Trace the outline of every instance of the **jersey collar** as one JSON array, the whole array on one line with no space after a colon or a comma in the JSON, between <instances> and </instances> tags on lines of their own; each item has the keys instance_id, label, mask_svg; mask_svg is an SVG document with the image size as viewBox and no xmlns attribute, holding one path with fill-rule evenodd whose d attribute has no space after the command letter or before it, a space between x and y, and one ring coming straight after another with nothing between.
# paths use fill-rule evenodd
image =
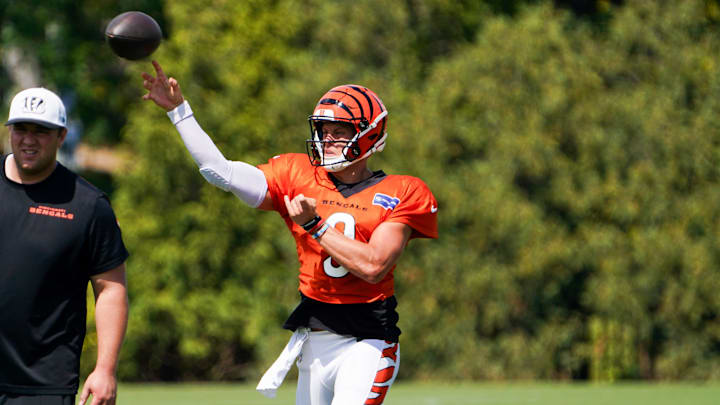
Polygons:
<instances>
[{"instance_id":1,"label":"jersey collar","mask_svg":"<svg viewBox=\"0 0 720 405\"><path fill-rule=\"evenodd\" d=\"M368 188L382 181L387 175L381 170L373 172L371 176L357 183L349 184L340 182L333 174L328 172L328 176L335 186L338 192L340 192L343 197L347 198Z\"/></svg>"}]
</instances>

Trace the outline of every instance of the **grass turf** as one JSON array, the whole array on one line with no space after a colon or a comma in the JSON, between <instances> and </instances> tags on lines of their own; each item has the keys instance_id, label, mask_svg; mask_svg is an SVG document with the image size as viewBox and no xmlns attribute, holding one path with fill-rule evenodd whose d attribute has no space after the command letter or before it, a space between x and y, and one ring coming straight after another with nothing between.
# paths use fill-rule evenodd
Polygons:
<instances>
[{"instance_id":1,"label":"grass turf","mask_svg":"<svg viewBox=\"0 0 720 405\"><path fill-rule=\"evenodd\" d=\"M559 383L489 383L467 384L417 383L397 382L390 390L384 405L581 405L644 405L716 405L720 403L720 384L684 383L563 384ZM162 404L185 405L207 404L220 405L251 405L294 404L294 381L286 381L275 399L268 399L256 392L253 385L239 384L120 384L117 404L148 405Z\"/></svg>"}]
</instances>

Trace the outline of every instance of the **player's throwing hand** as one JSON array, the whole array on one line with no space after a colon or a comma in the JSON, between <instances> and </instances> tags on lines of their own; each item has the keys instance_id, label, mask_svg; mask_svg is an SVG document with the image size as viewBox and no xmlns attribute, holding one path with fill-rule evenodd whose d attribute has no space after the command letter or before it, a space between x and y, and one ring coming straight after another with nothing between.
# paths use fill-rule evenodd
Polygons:
<instances>
[{"instance_id":1,"label":"player's throwing hand","mask_svg":"<svg viewBox=\"0 0 720 405\"><path fill-rule=\"evenodd\" d=\"M144 80L143 85L149 92L143 96L143 100L152 100L159 106L163 108L167 111L171 111L184 101L179 85L176 79L172 77L168 79L158 62L153 60L152 63L156 72L156 78L145 72L141 73Z\"/></svg>"}]
</instances>

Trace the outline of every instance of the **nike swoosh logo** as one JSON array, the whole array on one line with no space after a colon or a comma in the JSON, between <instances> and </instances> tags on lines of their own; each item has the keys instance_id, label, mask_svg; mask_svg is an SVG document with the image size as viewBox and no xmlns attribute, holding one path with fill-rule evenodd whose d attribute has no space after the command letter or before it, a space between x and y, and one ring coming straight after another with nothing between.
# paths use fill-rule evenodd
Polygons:
<instances>
[{"instance_id":1,"label":"nike swoosh logo","mask_svg":"<svg viewBox=\"0 0 720 405\"><path fill-rule=\"evenodd\" d=\"M438 210L438 208L433 205L431 205L431 213L436 213Z\"/></svg>"}]
</instances>

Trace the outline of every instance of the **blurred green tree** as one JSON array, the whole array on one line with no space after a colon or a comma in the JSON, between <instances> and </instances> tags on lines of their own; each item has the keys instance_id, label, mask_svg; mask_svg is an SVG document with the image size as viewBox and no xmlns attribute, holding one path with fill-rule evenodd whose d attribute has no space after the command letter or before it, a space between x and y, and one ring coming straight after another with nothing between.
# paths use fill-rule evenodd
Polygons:
<instances>
[{"instance_id":1,"label":"blurred green tree","mask_svg":"<svg viewBox=\"0 0 720 405\"><path fill-rule=\"evenodd\" d=\"M44 86L59 92L67 105L71 117L82 124L84 141L93 144L117 144L120 139L120 130L125 124L128 108L141 94L138 88L121 85L128 81L127 62L115 56L105 44L104 31L107 24L115 15L128 10L140 10L154 17L168 34L169 28L163 14L164 0L56 0L40 2L31 2L16 0L4 0L0 5L0 52L2 63L0 70L0 98L3 102L3 112L7 112L10 97L23 87Z\"/></svg>"},{"instance_id":2,"label":"blurred green tree","mask_svg":"<svg viewBox=\"0 0 720 405\"><path fill-rule=\"evenodd\" d=\"M417 250L405 263L415 271L398 271L404 302L419 303L409 314L404 363L418 375L469 378L717 378L720 336L717 329L720 299L709 292L718 288L718 167L717 98L718 76L716 28L701 3L637 3L614 9L605 30L576 22L572 16L547 5L525 10L513 20L498 18L488 22L475 43L436 64L426 86L414 98L414 107L403 111L416 128L393 140L409 146L402 151L410 171L422 169L439 197L443 236L431 249Z\"/></svg>"},{"instance_id":3,"label":"blurred green tree","mask_svg":"<svg viewBox=\"0 0 720 405\"><path fill-rule=\"evenodd\" d=\"M490 2L383 2L376 0L325 2L205 0L191 4L167 3L165 11L174 33L155 55L170 75L177 77L198 118L228 158L258 164L281 152L303 152L309 111L326 89L348 81L369 86L381 96L390 112L388 148L373 161L373 167L423 178L440 202L440 240L411 243L395 271L400 305L404 377L489 379L544 378L612 380L622 378L719 378L720 352L718 246L718 102L717 26L704 2L606 4L602 19L586 19L548 3L506 11ZM132 167L120 177L114 203L131 251L131 319L120 372L123 379L240 379L259 376L289 338L278 328L297 300L297 260L293 243L277 214L256 212L204 182L163 112L147 103L133 105L122 137L134 153ZM152 66L129 66L140 88L139 72Z\"/></svg>"}]
</instances>

